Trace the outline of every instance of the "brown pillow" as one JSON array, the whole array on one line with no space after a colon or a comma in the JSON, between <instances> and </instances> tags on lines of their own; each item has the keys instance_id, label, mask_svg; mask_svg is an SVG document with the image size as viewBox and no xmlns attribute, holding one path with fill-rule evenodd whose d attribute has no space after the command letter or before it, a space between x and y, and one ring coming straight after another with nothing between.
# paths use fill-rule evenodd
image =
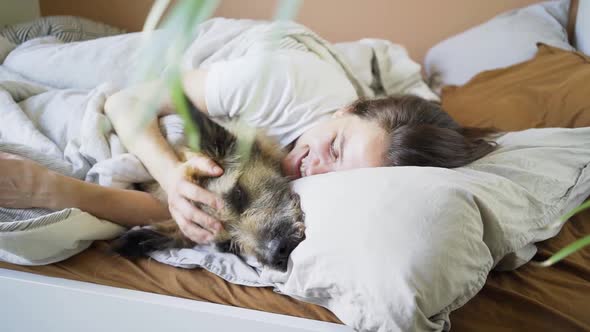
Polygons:
<instances>
[{"instance_id":1,"label":"brown pillow","mask_svg":"<svg viewBox=\"0 0 590 332\"><path fill-rule=\"evenodd\" d=\"M538 44L538 51L534 58L528 61L502 69L486 71L479 74L462 87L453 86L445 87L442 92L442 104L444 109L455 119L464 126L493 127L505 131L513 131L536 127L581 127L590 126L590 58L579 52L566 51L543 44Z\"/></svg>"}]
</instances>

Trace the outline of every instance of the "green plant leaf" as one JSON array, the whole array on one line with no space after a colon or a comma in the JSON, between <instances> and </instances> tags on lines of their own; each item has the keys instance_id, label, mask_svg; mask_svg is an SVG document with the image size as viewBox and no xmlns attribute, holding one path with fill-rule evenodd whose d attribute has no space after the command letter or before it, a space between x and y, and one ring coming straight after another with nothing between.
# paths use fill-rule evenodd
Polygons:
<instances>
[{"instance_id":1,"label":"green plant leaf","mask_svg":"<svg viewBox=\"0 0 590 332\"><path fill-rule=\"evenodd\" d=\"M184 97L181 76L179 66L184 52L193 39L195 31L198 25L212 14L219 4L219 0L179 0L164 20L160 34L157 39L149 38L161 19L170 0L158 0L154 4L144 25L144 32L142 51L143 57L139 67L137 81L147 81L157 79L163 79L170 93L174 107L184 121L188 146L198 152L200 139L198 130L191 120L188 106ZM157 110L155 106L146 110L146 119L152 118L147 115L153 115ZM159 96L148 96L153 99L152 105L156 105L156 101L160 99L166 89L164 89ZM159 71L164 68L163 74ZM145 126L146 122L140 125Z\"/></svg>"},{"instance_id":2,"label":"green plant leaf","mask_svg":"<svg viewBox=\"0 0 590 332\"><path fill-rule=\"evenodd\" d=\"M575 208L571 211L565 215L561 217L561 221L564 222L565 222L571 218L571 217L580 212L586 209L590 208L590 200L586 201L586 202Z\"/></svg>"},{"instance_id":3,"label":"green plant leaf","mask_svg":"<svg viewBox=\"0 0 590 332\"><path fill-rule=\"evenodd\" d=\"M590 235L588 235L578 240L563 248L553 255L548 259L542 262L534 262L534 266L535 265L543 267L547 267L552 265L563 259L573 253L585 247L586 246L590 245Z\"/></svg>"},{"instance_id":4,"label":"green plant leaf","mask_svg":"<svg viewBox=\"0 0 590 332\"><path fill-rule=\"evenodd\" d=\"M183 90L181 76L179 71L176 71L176 73L168 78L167 82L170 92L171 98L178 114L180 115L183 121L186 138L188 146L196 152L200 150L200 136L199 131L192 120L186 98Z\"/></svg>"},{"instance_id":5,"label":"green plant leaf","mask_svg":"<svg viewBox=\"0 0 590 332\"><path fill-rule=\"evenodd\" d=\"M293 20L297 14L303 2L302 0L281 0L278 4L276 11L275 9L274 20Z\"/></svg>"},{"instance_id":6,"label":"green plant leaf","mask_svg":"<svg viewBox=\"0 0 590 332\"><path fill-rule=\"evenodd\" d=\"M135 80L142 82L162 78L170 93L174 107L183 120L188 144L191 149L198 151L200 138L197 127L192 123L187 102L183 94L182 79L179 66L184 52L193 40L194 34L198 25L211 16L219 4L220 0L178 0L164 19L162 25L163 29L158 32L158 38L151 38L171 0L156 0L149 13L144 26L143 33L142 60L138 66L139 70ZM274 20L290 20L294 18L302 4L302 0L280 0L274 15ZM253 144L255 134L253 130L248 130L245 126L241 126L240 133L239 150L243 157L248 158L251 145ZM145 126L149 117L158 111L155 106L146 110L146 121L137 127ZM149 96L153 101L150 105L155 105L167 89L163 89L160 95ZM275 40L277 46L281 33L277 31ZM250 110L244 110L245 114Z\"/></svg>"},{"instance_id":7,"label":"green plant leaf","mask_svg":"<svg viewBox=\"0 0 590 332\"><path fill-rule=\"evenodd\" d=\"M161 19L166 9L170 5L170 0L156 0L153 5L147 17L142 30L144 32L144 36L146 35L145 32L149 32L154 30L157 26Z\"/></svg>"},{"instance_id":8,"label":"green plant leaf","mask_svg":"<svg viewBox=\"0 0 590 332\"><path fill-rule=\"evenodd\" d=\"M590 235L576 241L562 249L553 255L548 259L542 262L533 262L534 265L543 267L547 267L552 265L568 256L573 253L577 251L590 244ZM559 221L558 221L547 228L553 228L562 226L566 222L572 217L578 213L586 209L590 208L590 199L584 203L573 209L569 212L561 217Z\"/></svg>"}]
</instances>

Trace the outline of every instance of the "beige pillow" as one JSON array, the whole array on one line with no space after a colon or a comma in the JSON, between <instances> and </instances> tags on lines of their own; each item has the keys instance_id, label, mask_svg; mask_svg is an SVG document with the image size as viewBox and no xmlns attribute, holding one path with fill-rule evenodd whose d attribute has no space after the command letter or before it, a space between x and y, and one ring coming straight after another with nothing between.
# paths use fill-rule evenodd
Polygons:
<instances>
[{"instance_id":1,"label":"beige pillow","mask_svg":"<svg viewBox=\"0 0 590 332\"><path fill-rule=\"evenodd\" d=\"M289 273L284 274L263 270L263 278L274 281L281 292L302 300L321 305L331 310L346 324L360 331L437 331L450 329L449 313L467 302L481 289L490 270L494 267L504 269L516 268L531 259L536 250L534 243L554 236L561 227L550 227L564 213L584 201L590 189L590 128L573 129L539 129L507 134L498 140L500 149L467 167L455 169L408 167L365 169L309 177L296 181L294 188L299 194L306 217L306 240L292 252Z\"/></svg>"}]
</instances>

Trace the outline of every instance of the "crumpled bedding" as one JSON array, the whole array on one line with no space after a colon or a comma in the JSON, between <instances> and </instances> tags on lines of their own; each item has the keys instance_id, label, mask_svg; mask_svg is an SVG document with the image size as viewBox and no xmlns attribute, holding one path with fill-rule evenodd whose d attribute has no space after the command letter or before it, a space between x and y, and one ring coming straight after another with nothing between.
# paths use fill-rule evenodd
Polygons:
<instances>
[{"instance_id":1,"label":"crumpled bedding","mask_svg":"<svg viewBox=\"0 0 590 332\"><path fill-rule=\"evenodd\" d=\"M132 83L130 78L138 62L141 34L135 33L101 38L80 42L66 43L52 36L28 40L16 47L4 38L0 38L0 49L11 49L6 55L0 58L0 150L25 156L64 174L103 185L121 188L131 188L133 184L154 181L139 160L127 152L120 142L103 110L104 103L109 96ZM184 69L201 67L205 68L217 61L231 59L245 54L253 47L269 47L276 30L280 31L278 47L306 49L339 66L346 73L361 97L373 97L401 93L411 93L435 100L438 98L422 80L419 65L411 60L403 47L384 40L367 39L356 42L332 45L301 25L290 22L266 22L217 18L199 25L194 41L184 54L182 65ZM61 254L56 250L47 251L47 256L30 255L25 240L20 248L0 248L0 259L10 262L33 265L46 264L65 259L87 247L92 240L112 238L121 232L122 228L84 213L85 222L90 223L81 239L72 239L73 233L52 232L53 240L43 242L68 243L69 247ZM17 235L15 223L44 223L44 218L67 221L70 216L78 216L80 212L73 209L54 211L35 209L16 210L0 208L0 240ZM177 115L161 118L160 127L167 138L174 146L183 142L182 122ZM160 46L166 39L165 32L159 31L151 36L150 43ZM94 225L99 230L92 233ZM18 251L18 260L13 254Z\"/></svg>"},{"instance_id":2,"label":"crumpled bedding","mask_svg":"<svg viewBox=\"0 0 590 332\"><path fill-rule=\"evenodd\" d=\"M5 38L16 46L28 40L40 37L52 36L64 42L70 42L87 40L124 33L124 30L102 23L81 17L73 16L45 16L29 22L7 25L0 27L0 36Z\"/></svg>"}]
</instances>

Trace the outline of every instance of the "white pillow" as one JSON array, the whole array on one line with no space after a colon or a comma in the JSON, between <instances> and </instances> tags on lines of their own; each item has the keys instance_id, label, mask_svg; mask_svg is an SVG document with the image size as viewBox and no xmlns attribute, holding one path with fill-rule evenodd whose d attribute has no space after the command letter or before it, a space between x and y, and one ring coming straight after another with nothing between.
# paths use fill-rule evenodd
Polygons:
<instances>
[{"instance_id":1,"label":"white pillow","mask_svg":"<svg viewBox=\"0 0 590 332\"><path fill-rule=\"evenodd\" d=\"M576 23L574 35L575 44L577 49L582 52L589 56L590 56L590 1L579 1L576 19Z\"/></svg>"},{"instance_id":2,"label":"white pillow","mask_svg":"<svg viewBox=\"0 0 590 332\"><path fill-rule=\"evenodd\" d=\"M464 84L477 74L483 71L509 66L532 58L536 53L537 49L536 44L540 42L568 50L574 50L569 43L566 29L569 4L568 0L544 2L508 12L495 17L484 23L443 41L431 48L425 56L425 69L430 87L438 93L444 85L460 85Z\"/></svg>"},{"instance_id":3,"label":"white pillow","mask_svg":"<svg viewBox=\"0 0 590 332\"><path fill-rule=\"evenodd\" d=\"M559 217L583 201L590 192L590 128L573 129L539 129L507 134L499 139L502 148L467 167L452 169L408 167L365 169L310 177L296 181L294 188L300 195L306 216L306 239L292 254L288 273L282 274L267 270L263 270L263 278L274 281L281 292L302 300L318 304L330 309L346 324L361 331L437 331L450 329L449 313L467 302L483 287L488 273L493 267L514 268L530 259L536 250L533 243L555 235L561 227L550 227Z\"/></svg>"}]
</instances>

